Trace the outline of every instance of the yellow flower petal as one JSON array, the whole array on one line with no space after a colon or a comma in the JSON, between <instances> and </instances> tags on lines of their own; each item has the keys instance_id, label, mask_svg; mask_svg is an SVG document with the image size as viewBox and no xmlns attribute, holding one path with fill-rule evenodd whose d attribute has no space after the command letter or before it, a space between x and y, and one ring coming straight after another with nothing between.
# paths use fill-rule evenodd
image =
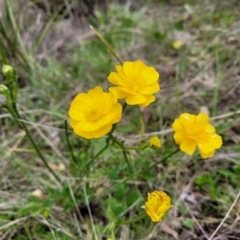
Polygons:
<instances>
[{"instance_id":1,"label":"yellow flower petal","mask_svg":"<svg viewBox=\"0 0 240 240\"><path fill-rule=\"evenodd\" d=\"M76 128L73 128L75 133L76 134L87 139L92 139L93 138L92 133L93 132L86 132Z\"/></svg>"},{"instance_id":2,"label":"yellow flower petal","mask_svg":"<svg viewBox=\"0 0 240 240\"><path fill-rule=\"evenodd\" d=\"M97 123L96 121L94 125L92 121L80 121L75 127L79 133L80 130L86 132L90 132L95 131L100 127Z\"/></svg>"},{"instance_id":3,"label":"yellow flower petal","mask_svg":"<svg viewBox=\"0 0 240 240\"><path fill-rule=\"evenodd\" d=\"M106 125L100 128L96 131L92 132L93 139L94 138L99 138L105 135L109 132L110 132L112 128L112 124L108 124L110 125Z\"/></svg>"},{"instance_id":4,"label":"yellow flower petal","mask_svg":"<svg viewBox=\"0 0 240 240\"><path fill-rule=\"evenodd\" d=\"M94 107L95 106L101 106L102 104L102 103L104 96L102 88L98 86L99 87L95 87L94 89L89 90L88 94L92 99Z\"/></svg>"},{"instance_id":5,"label":"yellow flower petal","mask_svg":"<svg viewBox=\"0 0 240 240\"><path fill-rule=\"evenodd\" d=\"M215 129L211 124L206 124L204 128L205 128L206 133L211 134L215 133L216 130Z\"/></svg>"},{"instance_id":6,"label":"yellow flower petal","mask_svg":"<svg viewBox=\"0 0 240 240\"><path fill-rule=\"evenodd\" d=\"M117 103L115 104L114 104L112 108L107 114L108 115L106 115L102 117L97 121L96 120L96 124L98 127L99 128L105 125L107 125L111 123L113 124L119 121L121 117L122 110L122 106L118 103Z\"/></svg>"},{"instance_id":7,"label":"yellow flower petal","mask_svg":"<svg viewBox=\"0 0 240 240\"><path fill-rule=\"evenodd\" d=\"M103 101L101 106L98 106L102 109L103 115L107 114L112 108L115 103L113 94L111 93L105 93L103 96Z\"/></svg>"},{"instance_id":8,"label":"yellow flower petal","mask_svg":"<svg viewBox=\"0 0 240 240\"><path fill-rule=\"evenodd\" d=\"M70 119L70 123L69 121L71 127L74 128L75 128L78 123L79 122L72 119Z\"/></svg>"},{"instance_id":9,"label":"yellow flower petal","mask_svg":"<svg viewBox=\"0 0 240 240\"><path fill-rule=\"evenodd\" d=\"M211 136L209 136L209 140L214 147L216 149L222 148L221 147L223 143L222 140L222 137L216 134L211 134Z\"/></svg>"},{"instance_id":10,"label":"yellow flower petal","mask_svg":"<svg viewBox=\"0 0 240 240\"><path fill-rule=\"evenodd\" d=\"M183 132L176 132L174 135L174 139L177 144L181 144L186 138L186 134Z\"/></svg>"},{"instance_id":11,"label":"yellow flower petal","mask_svg":"<svg viewBox=\"0 0 240 240\"><path fill-rule=\"evenodd\" d=\"M119 78L122 79L126 78L126 76L123 69L120 65L115 65L115 67L117 71L117 73L115 74L119 75Z\"/></svg>"},{"instance_id":12,"label":"yellow flower petal","mask_svg":"<svg viewBox=\"0 0 240 240\"><path fill-rule=\"evenodd\" d=\"M158 92L160 90L160 86L157 82L155 83L154 83L145 87L144 89L140 90L139 89L139 93L143 94L148 95Z\"/></svg>"},{"instance_id":13,"label":"yellow flower petal","mask_svg":"<svg viewBox=\"0 0 240 240\"><path fill-rule=\"evenodd\" d=\"M149 85L154 83L157 82L160 76L160 75L153 67L149 67L147 68L142 72L141 76L145 79L146 79L146 84Z\"/></svg>"},{"instance_id":14,"label":"yellow flower petal","mask_svg":"<svg viewBox=\"0 0 240 240\"><path fill-rule=\"evenodd\" d=\"M124 72L127 76L131 71L131 68L133 64L133 62L126 61L125 63L124 61L123 68Z\"/></svg>"},{"instance_id":15,"label":"yellow flower petal","mask_svg":"<svg viewBox=\"0 0 240 240\"><path fill-rule=\"evenodd\" d=\"M182 115L181 113L179 120L181 125L183 126L191 124L191 125L195 123L196 119L196 116L192 114L184 113Z\"/></svg>"},{"instance_id":16,"label":"yellow flower petal","mask_svg":"<svg viewBox=\"0 0 240 240\"><path fill-rule=\"evenodd\" d=\"M200 152L201 157L205 159L208 158L212 157L214 155L215 151L212 152L206 153L204 153Z\"/></svg>"},{"instance_id":17,"label":"yellow flower petal","mask_svg":"<svg viewBox=\"0 0 240 240\"><path fill-rule=\"evenodd\" d=\"M142 72L146 69L147 69L147 66L141 61L140 60L133 62L133 63L131 67L131 71L130 69L131 74L135 75Z\"/></svg>"},{"instance_id":18,"label":"yellow flower petal","mask_svg":"<svg viewBox=\"0 0 240 240\"><path fill-rule=\"evenodd\" d=\"M82 108L80 107L81 105L77 106L72 107L74 106L72 106L69 111L69 113L68 113L71 118L77 121L81 121L86 119L86 115Z\"/></svg>"},{"instance_id":19,"label":"yellow flower petal","mask_svg":"<svg viewBox=\"0 0 240 240\"><path fill-rule=\"evenodd\" d=\"M184 152L188 154L188 155L192 155L194 152L196 148L196 144L194 140L186 138L180 145L180 149Z\"/></svg>"},{"instance_id":20,"label":"yellow flower petal","mask_svg":"<svg viewBox=\"0 0 240 240\"><path fill-rule=\"evenodd\" d=\"M118 87L111 87L110 86L109 91L112 92L115 97L119 99L125 98L130 94L126 92L125 92L121 89Z\"/></svg>"},{"instance_id":21,"label":"yellow flower petal","mask_svg":"<svg viewBox=\"0 0 240 240\"><path fill-rule=\"evenodd\" d=\"M122 106L118 103L116 103L113 108L114 113L115 111L115 116L112 120L112 124L113 122L114 124L120 121L120 120L122 116Z\"/></svg>"},{"instance_id":22,"label":"yellow flower petal","mask_svg":"<svg viewBox=\"0 0 240 240\"><path fill-rule=\"evenodd\" d=\"M198 114L196 119L196 123L200 124L204 124L202 125L207 124L208 124L209 119L208 115L202 112Z\"/></svg>"},{"instance_id":23,"label":"yellow flower petal","mask_svg":"<svg viewBox=\"0 0 240 240\"><path fill-rule=\"evenodd\" d=\"M213 152L216 149L220 148L222 145L222 141L221 137L216 134L214 134L210 136L205 140L199 140L197 145L199 149L200 152L205 153Z\"/></svg>"},{"instance_id":24,"label":"yellow flower petal","mask_svg":"<svg viewBox=\"0 0 240 240\"><path fill-rule=\"evenodd\" d=\"M183 126L179 120L180 119L175 119L175 120L172 125L172 128L175 132L184 131L184 130Z\"/></svg>"},{"instance_id":25,"label":"yellow flower petal","mask_svg":"<svg viewBox=\"0 0 240 240\"><path fill-rule=\"evenodd\" d=\"M118 87L119 89L129 94L135 95L139 93L131 89L124 87ZM127 94L127 96L128 96L128 95Z\"/></svg>"},{"instance_id":26,"label":"yellow flower petal","mask_svg":"<svg viewBox=\"0 0 240 240\"><path fill-rule=\"evenodd\" d=\"M146 99L146 100L143 104L139 104L139 106L144 107L148 106L150 103L154 102L156 98L155 97L154 95L145 95Z\"/></svg>"},{"instance_id":27,"label":"yellow flower petal","mask_svg":"<svg viewBox=\"0 0 240 240\"><path fill-rule=\"evenodd\" d=\"M69 116L73 119L78 121L83 120L85 119L86 113L86 109L89 109L93 104L92 100L88 95L83 93L84 94L78 94L74 100L72 102L69 111Z\"/></svg>"},{"instance_id":28,"label":"yellow flower petal","mask_svg":"<svg viewBox=\"0 0 240 240\"><path fill-rule=\"evenodd\" d=\"M145 103L147 99L146 96L145 96L141 94L137 94L135 95L129 95L126 99L126 103L130 105L137 105Z\"/></svg>"},{"instance_id":29,"label":"yellow flower petal","mask_svg":"<svg viewBox=\"0 0 240 240\"><path fill-rule=\"evenodd\" d=\"M147 209L146 212L150 217L153 223L154 222L159 222L161 220L160 216L155 213L156 212L150 211Z\"/></svg>"},{"instance_id":30,"label":"yellow flower petal","mask_svg":"<svg viewBox=\"0 0 240 240\"><path fill-rule=\"evenodd\" d=\"M107 79L112 83L116 85L121 85L122 83L122 79L119 75L118 73L112 72L111 72Z\"/></svg>"}]
</instances>

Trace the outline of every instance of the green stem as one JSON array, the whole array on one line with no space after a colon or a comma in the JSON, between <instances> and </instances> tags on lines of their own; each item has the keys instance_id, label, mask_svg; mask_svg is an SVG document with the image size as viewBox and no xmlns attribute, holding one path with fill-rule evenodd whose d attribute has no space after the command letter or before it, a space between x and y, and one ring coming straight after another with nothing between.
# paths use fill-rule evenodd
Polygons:
<instances>
[{"instance_id":1,"label":"green stem","mask_svg":"<svg viewBox=\"0 0 240 240\"><path fill-rule=\"evenodd\" d=\"M92 27L94 26L90 26L90 27L98 37L104 44L111 54L118 60L120 64L123 64L123 62L117 55L113 49L109 44L100 33L101 32L99 32L94 28Z\"/></svg>"},{"instance_id":2,"label":"green stem","mask_svg":"<svg viewBox=\"0 0 240 240\"><path fill-rule=\"evenodd\" d=\"M116 223L117 226L128 224L129 224L139 221L143 219L147 216L146 213L143 213L143 214L137 217L124 221L125 220Z\"/></svg>"},{"instance_id":3,"label":"green stem","mask_svg":"<svg viewBox=\"0 0 240 240\"><path fill-rule=\"evenodd\" d=\"M64 125L66 138L68 147L69 150L73 161L77 164L77 159L75 157L70 143L68 133L68 127L67 120L65 117L64 121Z\"/></svg>"},{"instance_id":4,"label":"green stem","mask_svg":"<svg viewBox=\"0 0 240 240\"><path fill-rule=\"evenodd\" d=\"M18 121L18 119L22 119L21 116L16 108L14 110L16 114L16 117L18 118L14 118L16 122L21 125L30 141L35 150L40 158L43 162L45 166L49 171L55 178L61 185L61 180L56 174L49 166L47 162L37 145L31 135L26 125L23 121L21 122ZM13 116L14 117L14 113Z\"/></svg>"},{"instance_id":5,"label":"green stem","mask_svg":"<svg viewBox=\"0 0 240 240\"><path fill-rule=\"evenodd\" d=\"M4 64L8 64L7 63L6 57L3 45L2 39L0 39L0 52L2 57L2 61Z\"/></svg>"},{"instance_id":6,"label":"green stem","mask_svg":"<svg viewBox=\"0 0 240 240\"><path fill-rule=\"evenodd\" d=\"M122 149L127 151L130 150L144 150L144 149L149 147L149 144L145 144L145 145L138 147L122 147Z\"/></svg>"},{"instance_id":7,"label":"green stem","mask_svg":"<svg viewBox=\"0 0 240 240\"><path fill-rule=\"evenodd\" d=\"M128 158L126 149L124 148L124 144L120 143L112 134L110 136L113 141L114 142L120 147L123 153L124 158L128 166L128 169L131 175L133 172L133 170L130 163Z\"/></svg>"},{"instance_id":8,"label":"green stem","mask_svg":"<svg viewBox=\"0 0 240 240\"><path fill-rule=\"evenodd\" d=\"M169 154L165 157L161 159L149 167L142 172L145 172L151 169L156 167L159 163L166 163L167 158L168 159L175 154L181 150L179 148Z\"/></svg>"},{"instance_id":9,"label":"green stem","mask_svg":"<svg viewBox=\"0 0 240 240\"><path fill-rule=\"evenodd\" d=\"M115 124L114 124L111 130L108 135L108 138L106 140L106 145L92 158L89 162L88 161L84 167L84 169L90 165L92 163L93 163L96 158L100 155L109 147L110 141L112 138L112 134L116 127L117 123ZM127 105L128 104L124 103L122 112L122 114L125 109Z\"/></svg>"},{"instance_id":10,"label":"green stem","mask_svg":"<svg viewBox=\"0 0 240 240\"><path fill-rule=\"evenodd\" d=\"M25 68L28 72L29 70L29 65L28 61L25 57L11 41L9 37L7 35L4 29L3 25L1 21L1 18L0 21L0 33L2 37L3 38L5 39L8 44L9 44L11 49L14 50L13 53L15 56L20 58L26 65L24 65Z\"/></svg>"},{"instance_id":11,"label":"green stem","mask_svg":"<svg viewBox=\"0 0 240 240\"><path fill-rule=\"evenodd\" d=\"M89 162L88 161L84 167L84 169L88 167L91 163L93 163L96 158L100 155L108 148L109 144L108 142L107 144L92 158Z\"/></svg>"}]
</instances>

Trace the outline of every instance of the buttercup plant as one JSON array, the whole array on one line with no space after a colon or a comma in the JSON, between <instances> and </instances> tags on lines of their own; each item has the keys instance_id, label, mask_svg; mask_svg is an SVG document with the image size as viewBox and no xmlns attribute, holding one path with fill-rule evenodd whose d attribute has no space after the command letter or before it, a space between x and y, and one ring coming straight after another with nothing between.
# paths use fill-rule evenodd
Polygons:
<instances>
[{"instance_id":1,"label":"buttercup plant","mask_svg":"<svg viewBox=\"0 0 240 240\"><path fill-rule=\"evenodd\" d=\"M108 81L115 85L109 88L110 93L104 94L112 94L118 99L126 99L123 108L119 107L118 103L111 101L108 109L112 109L116 108L112 117L108 117L107 111L103 114L103 108L100 107L104 103L99 94L91 94L91 100L84 95L79 94L73 101L70 108L69 113L71 119L70 123L75 133L88 139L101 137L108 133L107 145L97 153L97 155L90 161L91 163L104 151L109 147L110 140L121 148L130 173L132 175L132 170L130 166L126 151L139 149L144 150L147 146L155 148L161 147L161 141L156 135L150 138L148 144L138 148L129 148L117 140L113 133L117 124L120 120L120 113L120 109L125 109L126 105L134 106L134 105L146 107L156 100L154 94L161 90L158 81L160 75L153 66L148 66L140 60L122 62L116 54L110 47L101 34L94 30L97 35L103 42L109 50L114 55L121 65L115 65L116 72L111 72L108 77ZM192 114L185 113L180 115L179 119L174 120L172 127L175 132L174 137L176 143L180 145L180 149L188 154L192 154L197 146L202 157L207 158L213 156L215 149L219 149L222 145L222 140L220 136L216 134L215 128L208 123L209 118L206 114L201 113L196 116ZM147 195L149 196L145 205L146 212L153 222L160 222L165 215L172 206L170 203L172 199L165 192L157 190ZM180 150L178 148L167 156L145 170L149 171L161 162L165 162ZM140 220L146 216L144 214L132 219L115 224L131 223ZM97 123L102 121L101 118L106 119L102 122L109 126L95 135L94 130L98 131L103 125ZM100 101L99 107L96 109L95 101ZM85 96L85 100L80 100L80 96ZM94 91L98 90L100 93L100 87L96 87ZM92 133L85 134L86 130ZM103 94L102 89L100 94Z\"/></svg>"},{"instance_id":2,"label":"buttercup plant","mask_svg":"<svg viewBox=\"0 0 240 240\"><path fill-rule=\"evenodd\" d=\"M125 177L124 181L131 177L136 178L143 172L150 171L160 163L166 163L173 155L178 153L179 149L188 155L192 155L197 147L202 158L208 158L214 156L215 150L222 147L222 138L216 133L216 129L209 123L209 117L203 113L196 115L188 113L183 113L173 122L172 127L174 131L174 139L179 148L170 153L155 163L151 164L150 160L147 168L138 171L133 169L128 155L129 151L142 150L149 148L157 149L161 147L161 140L156 136L151 137L148 142L141 146L131 147L126 146L124 141L120 141L114 132L118 124L124 116L124 111L126 107L144 107L148 106L156 100L155 94L160 91L159 79L160 75L155 68L146 64L140 60L122 62L99 33L94 30L109 50L121 64L115 66L117 72L111 72L107 78L114 86L109 87L109 92L105 92L101 86L94 86L86 92L79 93L72 101L69 108L68 113L70 119L69 123L75 134L79 137L89 140L93 139L106 138L106 144L93 157L89 159L83 164L79 168L82 172L87 174L85 170L105 151L110 147L114 147L121 150L129 171L129 175ZM62 184L62 179L49 166L41 150L35 140L31 135L26 124L20 121L22 118L17 109L17 95L18 89L15 71L11 66L3 66L3 73L7 76L9 87L2 85L0 90L6 97L6 107L20 127L23 128L38 155L49 171L55 178L58 182ZM131 223L139 221L148 216L152 222L160 222L171 208L171 197L166 193L157 189L153 192L149 191L145 205L145 210L143 214L131 219L125 220L115 220L114 225L119 225ZM69 133L67 130L67 123L65 122L66 137L74 164L79 164L72 152L71 143L69 140ZM121 98L125 100L123 106L118 102Z\"/></svg>"}]
</instances>

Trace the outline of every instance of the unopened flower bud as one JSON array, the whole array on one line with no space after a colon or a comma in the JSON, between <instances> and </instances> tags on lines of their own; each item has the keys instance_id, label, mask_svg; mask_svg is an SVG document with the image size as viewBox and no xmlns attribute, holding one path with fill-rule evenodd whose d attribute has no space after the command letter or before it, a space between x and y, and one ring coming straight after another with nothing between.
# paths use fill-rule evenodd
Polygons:
<instances>
[{"instance_id":1,"label":"unopened flower bud","mask_svg":"<svg viewBox=\"0 0 240 240\"><path fill-rule=\"evenodd\" d=\"M14 72L14 68L9 65L3 65L2 71L4 75L13 74Z\"/></svg>"},{"instance_id":2,"label":"unopened flower bud","mask_svg":"<svg viewBox=\"0 0 240 240\"><path fill-rule=\"evenodd\" d=\"M1 93L5 95L7 93L9 93L9 89L5 86L6 85L0 84L0 93Z\"/></svg>"}]
</instances>

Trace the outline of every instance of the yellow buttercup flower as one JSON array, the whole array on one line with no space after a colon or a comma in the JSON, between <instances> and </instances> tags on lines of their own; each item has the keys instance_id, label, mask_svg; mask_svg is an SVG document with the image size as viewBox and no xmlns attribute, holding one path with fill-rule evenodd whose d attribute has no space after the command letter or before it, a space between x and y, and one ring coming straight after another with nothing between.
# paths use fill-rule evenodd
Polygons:
<instances>
[{"instance_id":1,"label":"yellow buttercup flower","mask_svg":"<svg viewBox=\"0 0 240 240\"><path fill-rule=\"evenodd\" d=\"M76 134L87 139L99 138L105 135L112 130L112 125L120 121L122 113L122 108L121 104L117 103L117 99L110 93L103 92L101 87L98 86L93 89L89 90L88 93L82 93L78 94L72 102L69 111L70 120L70 124Z\"/></svg>"},{"instance_id":2,"label":"yellow buttercup flower","mask_svg":"<svg viewBox=\"0 0 240 240\"><path fill-rule=\"evenodd\" d=\"M222 140L221 136L217 135L215 129L212 125L208 123L209 118L206 114L201 112L197 115L186 113L181 114L174 122L172 125L172 127L175 132L174 137L176 144L180 145L181 150L189 155L192 155L197 147L200 153L203 158L208 158L213 156L216 149L219 149L222 145Z\"/></svg>"},{"instance_id":3,"label":"yellow buttercup flower","mask_svg":"<svg viewBox=\"0 0 240 240\"><path fill-rule=\"evenodd\" d=\"M124 62L123 66L117 65L115 67L118 72L111 72L107 79L116 86L109 88L109 91L113 93L118 99L126 99L126 104L132 105L147 106L155 100L155 96L152 95L160 90L160 86L158 82L159 77L159 73L153 67L149 67L141 61L137 60L138 61L132 62L128 61Z\"/></svg>"},{"instance_id":4,"label":"yellow buttercup flower","mask_svg":"<svg viewBox=\"0 0 240 240\"><path fill-rule=\"evenodd\" d=\"M149 139L149 144L151 147L160 148L161 146L161 140L156 136L154 136Z\"/></svg>"},{"instance_id":5,"label":"yellow buttercup flower","mask_svg":"<svg viewBox=\"0 0 240 240\"><path fill-rule=\"evenodd\" d=\"M157 222L161 221L164 216L171 207L172 207L170 201L171 203L171 199L170 198L165 192L161 191L155 191L153 192L148 194L148 198L147 202L145 202L146 213L147 213L153 222Z\"/></svg>"},{"instance_id":6,"label":"yellow buttercup flower","mask_svg":"<svg viewBox=\"0 0 240 240\"><path fill-rule=\"evenodd\" d=\"M183 48L184 44L185 43L181 40L175 40L172 44L173 48L178 50Z\"/></svg>"}]
</instances>

